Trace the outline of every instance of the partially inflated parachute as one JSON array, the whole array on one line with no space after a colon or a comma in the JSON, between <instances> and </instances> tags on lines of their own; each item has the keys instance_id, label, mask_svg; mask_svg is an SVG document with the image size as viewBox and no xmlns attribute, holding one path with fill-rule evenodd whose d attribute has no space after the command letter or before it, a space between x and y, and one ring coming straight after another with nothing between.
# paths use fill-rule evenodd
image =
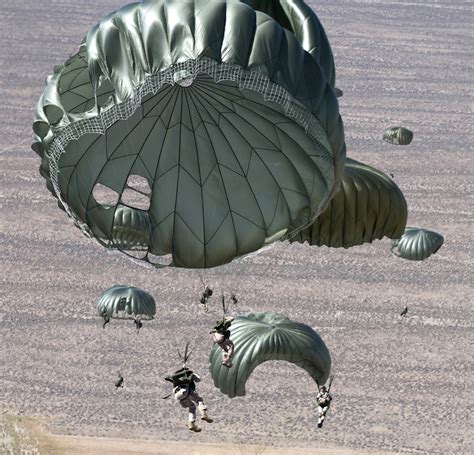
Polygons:
<instances>
[{"instance_id":1,"label":"partially inflated parachute","mask_svg":"<svg viewBox=\"0 0 474 455\"><path fill-rule=\"evenodd\" d=\"M340 179L345 158L343 129L334 92L333 58L327 39L317 18L304 2L150 0L128 5L106 17L91 30L75 54L49 78L36 112L34 149L42 158L41 172L49 187L79 228L103 244L157 265L170 265L200 268L217 266L254 251L311 223L327 205Z\"/></svg>"},{"instance_id":2,"label":"partially inflated parachute","mask_svg":"<svg viewBox=\"0 0 474 455\"><path fill-rule=\"evenodd\" d=\"M406 228L401 238L392 241L391 250L393 254L405 259L420 261L426 259L437 252L444 242L443 236L433 231L414 227L406 227Z\"/></svg>"},{"instance_id":3,"label":"partially inflated parachute","mask_svg":"<svg viewBox=\"0 0 474 455\"><path fill-rule=\"evenodd\" d=\"M97 311L100 316L109 318L122 319L134 319L149 320L154 319L156 312L156 306L155 301L152 296L145 291L136 287L120 285L115 285L102 293L97 301Z\"/></svg>"},{"instance_id":4,"label":"partially inflated parachute","mask_svg":"<svg viewBox=\"0 0 474 455\"><path fill-rule=\"evenodd\" d=\"M294 236L290 241L307 242L311 245L348 248L385 237L396 238L401 236L405 228L407 217L407 204L401 191L393 181L383 173L367 165L348 158L344 170L343 179L337 192L324 212L318 217L314 223Z\"/></svg>"},{"instance_id":5,"label":"partially inflated parachute","mask_svg":"<svg viewBox=\"0 0 474 455\"><path fill-rule=\"evenodd\" d=\"M229 368L222 365L222 353L218 345L214 344L210 354L210 370L215 386L231 398L245 395L245 384L254 369L263 362L271 360L284 360L295 364L306 370L316 383L323 384L329 376L331 363L329 351L319 335L310 327L304 324L292 321L284 316L271 313L256 313L235 318L230 327L230 337L235 347L235 353L232 359L233 366Z\"/></svg>"}]
</instances>

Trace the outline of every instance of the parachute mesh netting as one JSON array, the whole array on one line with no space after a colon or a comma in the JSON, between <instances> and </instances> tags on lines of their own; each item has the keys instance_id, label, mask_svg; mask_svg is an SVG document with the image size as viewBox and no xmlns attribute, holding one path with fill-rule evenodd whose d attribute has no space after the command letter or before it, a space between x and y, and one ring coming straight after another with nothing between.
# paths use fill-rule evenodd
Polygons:
<instances>
[{"instance_id":1,"label":"parachute mesh netting","mask_svg":"<svg viewBox=\"0 0 474 455\"><path fill-rule=\"evenodd\" d=\"M342 173L345 156L342 124L333 91L320 66L299 44L295 37L269 17L242 4L232 2L215 4L199 1L201 15L215 20L224 6L236 16L231 22L228 10L223 31L205 38L199 44L196 35L193 52L182 50L186 41L173 47L173 32L157 21L167 33L169 49L163 51L158 64L150 55L143 57L143 49L150 45L145 36L133 36L135 30L127 19L143 20L142 4L127 6L96 26L78 52L51 76L39 102L34 127L37 140L32 148L43 158L40 171L64 208L82 231L109 248L115 248L158 266L165 265L200 268L217 266L254 251L277 239L287 238L313 221L327 204ZM239 48L239 33L228 37L236 20L247 18L254 33L244 47ZM166 16L163 10L180 2L144 2L147 14L156 6L155 15ZM280 40L273 56L268 46L276 37ZM232 45L238 48L232 58L223 61ZM171 265L163 262L169 255L173 255ZM209 45L215 45L212 57Z\"/></svg>"}]
</instances>

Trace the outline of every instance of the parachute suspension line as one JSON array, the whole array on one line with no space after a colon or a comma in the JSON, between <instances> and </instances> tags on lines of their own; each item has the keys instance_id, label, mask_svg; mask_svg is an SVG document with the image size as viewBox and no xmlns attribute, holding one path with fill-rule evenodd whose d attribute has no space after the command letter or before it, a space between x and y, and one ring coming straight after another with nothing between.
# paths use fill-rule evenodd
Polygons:
<instances>
[{"instance_id":1,"label":"parachute suspension line","mask_svg":"<svg viewBox=\"0 0 474 455\"><path fill-rule=\"evenodd\" d=\"M242 262L246 260L257 256L267 251L272 249L276 247L277 242L276 241L242 258ZM257 285L259 281L259 276L255 276L252 284L247 285L246 290L243 294L248 295L252 295L254 289ZM263 267L264 274L262 275L266 276L268 271L270 270L273 264L270 260L267 265ZM244 271L246 269L243 264L239 264L240 266L238 270L241 273L236 273L237 278L242 276ZM255 311L252 308L250 311L251 312ZM235 282L235 280L232 281Z\"/></svg>"},{"instance_id":2,"label":"parachute suspension line","mask_svg":"<svg viewBox=\"0 0 474 455\"><path fill-rule=\"evenodd\" d=\"M401 257L400 256L397 250L398 246L398 243L392 242L392 244L390 250L392 254L393 255L399 257Z\"/></svg>"},{"instance_id":3,"label":"parachute suspension line","mask_svg":"<svg viewBox=\"0 0 474 455\"><path fill-rule=\"evenodd\" d=\"M329 393L333 382L333 380L335 376L335 374L330 374L329 381L327 388L328 393Z\"/></svg>"},{"instance_id":4,"label":"parachute suspension line","mask_svg":"<svg viewBox=\"0 0 474 455\"><path fill-rule=\"evenodd\" d=\"M276 247L276 243L282 243L276 241L242 258L238 258L230 263L224 265L221 267L235 267L235 273L231 274L231 284L227 285L225 276L223 276L220 281L222 284L221 288L223 289L221 296L222 302L222 307L224 312L224 316L228 313L230 304L224 305L224 290L230 290L231 298L235 305L237 303L236 294L248 295L252 296L253 291L259 282L259 276L255 277L252 283L248 284L245 288L241 287L238 287L238 292L234 292L233 285L241 279L246 268L244 265L244 261L257 256ZM262 267L263 273L265 277L273 266L273 262L270 259L267 264ZM198 274L204 287L205 283L202 279L198 271L196 271ZM207 302L205 311L208 312ZM254 311L251 307L250 312Z\"/></svg>"},{"instance_id":5,"label":"parachute suspension line","mask_svg":"<svg viewBox=\"0 0 474 455\"><path fill-rule=\"evenodd\" d=\"M329 381L328 384L326 388L329 393L333 382L334 376L335 378L335 373L333 374L331 373L329 377ZM318 389L325 384L320 384L319 381L316 381L316 382Z\"/></svg>"},{"instance_id":6,"label":"parachute suspension line","mask_svg":"<svg viewBox=\"0 0 474 455\"><path fill-rule=\"evenodd\" d=\"M209 312L208 304L207 299L208 301L208 297L205 298L204 296L208 286L204 280L199 270L200 269L193 269L195 273L196 273L198 277L202 287L204 290L201 297L200 303L204 308L204 312L207 313ZM194 294L193 292L193 296L194 298Z\"/></svg>"},{"instance_id":7,"label":"parachute suspension line","mask_svg":"<svg viewBox=\"0 0 474 455\"><path fill-rule=\"evenodd\" d=\"M232 272L232 268L235 268L235 273L222 273L213 277L213 283L211 287L215 290L221 290L222 307L224 312L224 317L229 312L230 303L225 304L225 295L226 291L230 292L231 300L236 304L240 294L251 295L258 282L259 278L255 278L254 282L249 284L244 288L237 284L237 290L235 290L235 283L239 281L243 276L245 270L244 261L257 256L276 247L276 241L262 248L243 257L221 266L223 268L228 268L230 272ZM198 269L193 269L199 279L201 285L205 289L209 283L204 280L202 272ZM273 265L271 260L263 268L263 276L270 270ZM203 305L205 313L209 313L209 308L207 300ZM229 275L228 280L226 275Z\"/></svg>"},{"instance_id":8,"label":"parachute suspension line","mask_svg":"<svg viewBox=\"0 0 474 455\"><path fill-rule=\"evenodd\" d=\"M339 358L334 362L335 366L331 368L331 372L329 377L328 390L329 390L332 384L334 378L340 369L341 365L344 363L347 353L346 349L342 354L340 358Z\"/></svg>"},{"instance_id":9,"label":"parachute suspension line","mask_svg":"<svg viewBox=\"0 0 474 455\"><path fill-rule=\"evenodd\" d=\"M225 302L225 298L223 293L221 296L222 307L223 309L223 317L224 319L228 311L229 305L228 303L226 306Z\"/></svg>"},{"instance_id":10,"label":"parachute suspension line","mask_svg":"<svg viewBox=\"0 0 474 455\"><path fill-rule=\"evenodd\" d=\"M193 351L188 351L190 342L186 341L185 346L184 355L182 355L178 348L177 350L179 358L183 361L183 367L187 367L186 366L187 361L191 355Z\"/></svg>"},{"instance_id":11,"label":"parachute suspension line","mask_svg":"<svg viewBox=\"0 0 474 455\"><path fill-rule=\"evenodd\" d=\"M201 274L200 273L198 269L195 269L201 283L204 288L206 285L206 284L203 279Z\"/></svg>"}]
</instances>

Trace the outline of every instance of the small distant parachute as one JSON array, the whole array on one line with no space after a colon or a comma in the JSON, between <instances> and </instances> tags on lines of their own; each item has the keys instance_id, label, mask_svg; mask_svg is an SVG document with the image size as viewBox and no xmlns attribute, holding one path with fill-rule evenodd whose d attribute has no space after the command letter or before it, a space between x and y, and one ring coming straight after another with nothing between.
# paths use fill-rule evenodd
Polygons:
<instances>
[{"instance_id":1,"label":"small distant parachute","mask_svg":"<svg viewBox=\"0 0 474 455\"><path fill-rule=\"evenodd\" d=\"M426 259L437 252L444 242L443 236L433 231L425 229L413 227L406 227L403 235L398 239L392 241L391 246L391 252L395 255L405 259L419 261Z\"/></svg>"},{"instance_id":2,"label":"small distant parachute","mask_svg":"<svg viewBox=\"0 0 474 455\"><path fill-rule=\"evenodd\" d=\"M342 181L337 192L324 212L318 217L314 223L294 236L290 241L303 243L308 240L309 245L347 248L387 237L394 239L399 238L402 234L406 225L407 217L407 205L403 194L394 181L380 171L360 162L347 158Z\"/></svg>"},{"instance_id":3,"label":"small distant parachute","mask_svg":"<svg viewBox=\"0 0 474 455\"><path fill-rule=\"evenodd\" d=\"M396 145L406 145L410 144L413 138L413 132L403 127L391 127L384 130L383 137L383 141Z\"/></svg>"},{"instance_id":4,"label":"small distant parachute","mask_svg":"<svg viewBox=\"0 0 474 455\"><path fill-rule=\"evenodd\" d=\"M132 319L149 320L154 319L156 312L156 306L155 301L152 296L145 291L136 287L120 285L116 285L103 292L97 301L97 311L100 316L109 318L122 319Z\"/></svg>"},{"instance_id":5,"label":"small distant parachute","mask_svg":"<svg viewBox=\"0 0 474 455\"><path fill-rule=\"evenodd\" d=\"M343 91L340 89L336 87L335 86L334 91L337 98L344 96L343 95Z\"/></svg>"},{"instance_id":6,"label":"small distant parachute","mask_svg":"<svg viewBox=\"0 0 474 455\"><path fill-rule=\"evenodd\" d=\"M245 395L245 384L254 369L263 362L274 360L284 360L295 364L307 371L315 382L321 384L325 383L330 374L331 360L328 349L318 334L308 325L292 321L284 316L272 313L253 313L235 318L230 328L230 337L235 347L235 353L233 359L233 367L229 369L222 365L222 353L218 345L214 344L210 354L210 371L215 385L223 393L232 398Z\"/></svg>"}]
</instances>

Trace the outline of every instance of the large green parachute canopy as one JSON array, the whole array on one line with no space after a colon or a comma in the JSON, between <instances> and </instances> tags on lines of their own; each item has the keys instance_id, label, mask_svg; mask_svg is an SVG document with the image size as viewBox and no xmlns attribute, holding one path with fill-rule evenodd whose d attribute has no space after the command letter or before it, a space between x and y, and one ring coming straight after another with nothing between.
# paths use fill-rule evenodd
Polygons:
<instances>
[{"instance_id":1,"label":"large green parachute canopy","mask_svg":"<svg viewBox=\"0 0 474 455\"><path fill-rule=\"evenodd\" d=\"M310 245L347 248L387 237L394 239L398 238L403 234L407 219L407 204L401 191L393 181L383 173L369 166L351 159L347 158L342 181L338 190L325 211L318 217L314 223L294 236L291 241L303 242L307 241Z\"/></svg>"},{"instance_id":2,"label":"large green parachute canopy","mask_svg":"<svg viewBox=\"0 0 474 455\"><path fill-rule=\"evenodd\" d=\"M151 295L145 291L135 287L120 285L115 285L102 293L97 301L97 311L100 316L119 319L136 319L149 320L154 319L156 312L156 306L155 301Z\"/></svg>"},{"instance_id":3,"label":"large green parachute canopy","mask_svg":"<svg viewBox=\"0 0 474 455\"><path fill-rule=\"evenodd\" d=\"M419 261L426 259L437 252L444 242L443 236L433 231L414 227L406 227L406 228L401 238L392 241L391 248L392 253L395 255L405 259Z\"/></svg>"},{"instance_id":4,"label":"large green parachute canopy","mask_svg":"<svg viewBox=\"0 0 474 455\"><path fill-rule=\"evenodd\" d=\"M240 316L235 319L230 327L230 338L233 342L235 347L235 353L232 359L233 367L229 368L222 365L222 353L218 345L214 344L210 354L210 371L216 387L231 398L245 395L245 384L254 369L262 363L271 360L284 360L295 364L307 371L316 383L323 384L329 376L331 364L329 351L319 335L309 326L301 323L294 322L281 315L270 313L252 313L246 316Z\"/></svg>"},{"instance_id":5,"label":"large green parachute canopy","mask_svg":"<svg viewBox=\"0 0 474 455\"><path fill-rule=\"evenodd\" d=\"M273 241L285 238L314 221L328 203L341 179L345 158L343 127L334 90L334 62L329 44L318 18L303 1L209 0L150 0L128 5L106 17L91 30L77 52L50 76L37 108L34 124L35 142L32 147L42 158L41 171L50 189L81 230L104 245L159 266L205 268L217 266L254 251Z\"/></svg>"},{"instance_id":6,"label":"large green parachute canopy","mask_svg":"<svg viewBox=\"0 0 474 455\"><path fill-rule=\"evenodd\" d=\"M413 132L403 127L391 127L384 130L383 136L383 140L386 142L397 145L406 145L410 144L413 138Z\"/></svg>"}]
</instances>

